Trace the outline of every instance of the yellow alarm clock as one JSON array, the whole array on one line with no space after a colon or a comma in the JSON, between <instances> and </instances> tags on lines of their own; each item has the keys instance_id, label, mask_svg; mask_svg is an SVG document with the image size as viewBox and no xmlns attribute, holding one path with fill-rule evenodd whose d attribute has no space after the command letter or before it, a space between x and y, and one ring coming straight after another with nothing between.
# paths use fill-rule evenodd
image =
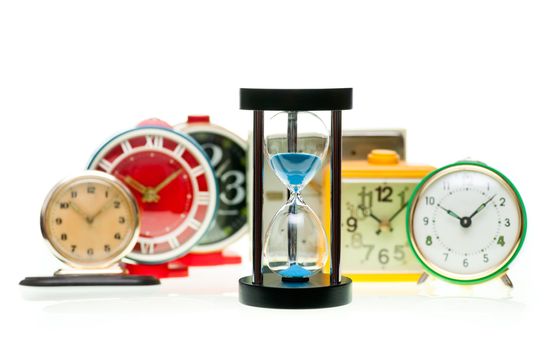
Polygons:
<instances>
[{"instance_id":1,"label":"yellow alarm clock","mask_svg":"<svg viewBox=\"0 0 557 350\"><path fill-rule=\"evenodd\" d=\"M395 151L377 149L368 154L367 159L342 161L341 241L341 269L345 275L356 281L369 282L414 282L418 280L423 270L420 264L410 251L406 233L405 220L407 205L415 188L422 178L436 168L422 165L411 165L401 160ZM326 180L324 184L323 197L323 221L328 235L330 226L330 182ZM324 178L329 179L327 166Z\"/></svg>"}]
</instances>

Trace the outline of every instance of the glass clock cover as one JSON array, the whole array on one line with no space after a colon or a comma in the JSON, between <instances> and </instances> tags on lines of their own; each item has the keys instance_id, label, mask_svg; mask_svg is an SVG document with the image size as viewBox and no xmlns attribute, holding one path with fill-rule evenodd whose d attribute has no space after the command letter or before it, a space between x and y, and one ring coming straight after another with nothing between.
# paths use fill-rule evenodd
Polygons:
<instances>
[{"instance_id":1,"label":"glass clock cover","mask_svg":"<svg viewBox=\"0 0 557 350\"><path fill-rule=\"evenodd\" d=\"M59 183L46 198L41 215L41 225L43 236L49 243L56 256L65 263L76 268L94 269L110 267L115 264L131 250L137 240L139 231L138 209L134 198L124 185L115 178L104 173L93 171L87 171L82 174Z\"/></svg>"},{"instance_id":2,"label":"glass clock cover","mask_svg":"<svg viewBox=\"0 0 557 350\"><path fill-rule=\"evenodd\" d=\"M418 258L431 273L453 282L470 283L480 282L501 274L516 255L524 239L526 227L526 216L524 207L516 188L504 175L480 163L458 163L441 169L425 179L415 193L408 224L412 247Z\"/></svg>"},{"instance_id":3,"label":"glass clock cover","mask_svg":"<svg viewBox=\"0 0 557 350\"><path fill-rule=\"evenodd\" d=\"M273 171L290 192L290 198L275 215L266 233L265 242L263 251L264 261L270 269L287 279L305 279L322 270L328 256L327 239L323 228L316 214L304 201L301 194L303 189L321 167L322 161L328 148L328 132L326 127L318 116L309 112L294 112L281 112L271 117L266 126L265 141L266 154Z\"/></svg>"}]
</instances>

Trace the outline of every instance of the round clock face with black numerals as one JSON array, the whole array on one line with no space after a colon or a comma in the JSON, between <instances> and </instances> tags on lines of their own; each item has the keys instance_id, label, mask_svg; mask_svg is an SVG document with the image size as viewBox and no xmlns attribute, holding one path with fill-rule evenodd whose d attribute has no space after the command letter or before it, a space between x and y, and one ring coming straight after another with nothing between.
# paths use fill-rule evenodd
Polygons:
<instances>
[{"instance_id":1,"label":"round clock face with black numerals","mask_svg":"<svg viewBox=\"0 0 557 350\"><path fill-rule=\"evenodd\" d=\"M171 129L158 127L140 127L118 135L103 146L92 159L89 168L111 173L127 185L137 200L141 213L140 235L136 246L127 257L138 262L151 264L162 263L181 257L193 248L207 231L212 223L217 207L217 185L214 173L209 161L200 146L189 137Z\"/></svg>"},{"instance_id":2,"label":"round clock face with black numerals","mask_svg":"<svg viewBox=\"0 0 557 350\"><path fill-rule=\"evenodd\" d=\"M524 239L526 228L526 216L524 206L516 189L504 175L480 163L457 163L436 171L426 178L420 185L414 195L408 218L408 232L411 245L418 258L429 272L450 281L464 283L477 283L500 275L517 254Z\"/></svg>"},{"instance_id":3,"label":"round clock face with black numerals","mask_svg":"<svg viewBox=\"0 0 557 350\"><path fill-rule=\"evenodd\" d=\"M247 231L247 201L246 164L247 158L246 151L247 147L246 142L226 129L207 123L196 123L190 124L186 123L175 127L191 136L199 143L207 154L214 169L220 185L219 206L215 222L200 242L193 250L197 252L205 252L221 250L234 241Z\"/></svg>"},{"instance_id":4,"label":"round clock face with black numerals","mask_svg":"<svg viewBox=\"0 0 557 350\"><path fill-rule=\"evenodd\" d=\"M110 267L130 252L138 238L139 230L138 208L135 199L126 187L114 177L104 173L95 171L86 171L78 176L67 179L56 185L46 198L41 215L41 227L43 235L53 250L54 254L61 260L72 267L87 269Z\"/></svg>"}]
</instances>

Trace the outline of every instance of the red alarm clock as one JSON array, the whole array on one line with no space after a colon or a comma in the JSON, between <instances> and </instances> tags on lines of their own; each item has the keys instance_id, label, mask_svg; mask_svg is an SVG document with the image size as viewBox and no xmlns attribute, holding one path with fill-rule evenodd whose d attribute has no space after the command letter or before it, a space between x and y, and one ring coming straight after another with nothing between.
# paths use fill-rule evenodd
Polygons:
<instances>
[{"instance_id":1,"label":"red alarm clock","mask_svg":"<svg viewBox=\"0 0 557 350\"><path fill-rule=\"evenodd\" d=\"M142 123L136 128L124 132L112 138L99 149L90 162L89 169L101 170L114 175L128 186L134 195L140 208L141 219L139 240L127 257L140 265L128 264L128 270L133 274L150 274L159 277L187 276L187 266L177 260L183 256L194 247L211 226L218 206L218 192L216 179L213 169L202 148L190 137L174 130L167 124L159 120L149 120Z\"/></svg>"}]
</instances>

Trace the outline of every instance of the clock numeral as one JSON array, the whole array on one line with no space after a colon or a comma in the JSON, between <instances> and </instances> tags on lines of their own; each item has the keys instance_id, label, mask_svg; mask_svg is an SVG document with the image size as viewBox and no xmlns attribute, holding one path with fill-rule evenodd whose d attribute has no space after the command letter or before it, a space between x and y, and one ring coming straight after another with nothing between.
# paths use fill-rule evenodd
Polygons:
<instances>
[{"instance_id":1,"label":"clock numeral","mask_svg":"<svg viewBox=\"0 0 557 350\"><path fill-rule=\"evenodd\" d=\"M398 194L398 195L400 198L401 207L403 207L407 204L406 201L406 192L407 188L405 189Z\"/></svg>"},{"instance_id":2,"label":"clock numeral","mask_svg":"<svg viewBox=\"0 0 557 350\"><path fill-rule=\"evenodd\" d=\"M77 198L78 194L77 191L72 191L71 194L71 198Z\"/></svg>"},{"instance_id":3,"label":"clock numeral","mask_svg":"<svg viewBox=\"0 0 557 350\"><path fill-rule=\"evenodd\" d=\"M126 140L127 141L122 142L120 146L121 146L123 153L128 153L132 151L133 147L132 147L130 142Z\"/></svg>"},{"instance_id":4,"label":"clock numeral","mask_svg":"<svg viewBox=\"0 0 557 350\"><path fill-rule=\"evenodd\" d=\"M373 192L371 191L367 192L366 189L366 187L362 187L362 189L360 193L359 191L359 195L361 198L361 203L360 207L363 208L368 208L372 207L373 197ZM366 200L367 198L367 202L366 204Z\"/></svg>"},{"instance_id":5,"label":"clock numeral","mask_svg":"<svg viewBox=\"0 0 557 350\"><path fill-rule=\"evenodd\" d=\"M92 248L88 248L87 251L87 255L94 255L94 250Z\"/></svg>"},{"instance_id":6,"label":"clock numeral","mask_svg":"<svg viewBox=\"0 0 557 350\"><path fill-rule=\"evenodd\" d=\"M502 236L499 236L497 240L497 244L501 246L502 247L504 246L506 242L505 241L504 236L500 235Z\"/></svg>"},{"instance_id":7,"label":"clock numeral","mask_svg":"<svg viewBox=\"0 0 557 350\"><path fill-rule=\"evenodd\" d=\"M429 206L435 205L436 199L435 201L435 197L427 196L425 198L426 205L431 205Z\"/></svg>"},{"instance_id":8,"label":"clock numeral","mask_svg":"<svg viewBox=\"0 0 557 350\"><path fill-rule=\"evenodd\" d=\"M449 256L449 253L443 253L444 257L445 257L444 260L445 261L447 261Z\"/></svg>"},{"instance_id":9,"label":"clock numeral","mask_svg":"<svg viewBox=\"0 0 557 350\"><path fill-rule=\"evenodd\" d=\"M199 192L195 198L196 199L198 204L201 205L208 205L210 202L210 196L209 192Z\"/></svg>"},{"instance_id":10,"label":"clock numeral","mask_svg":"<svg viewBox=\"0 0 557 350\"><path fill-rule=\"evenodd\" d=\"M466 258L464 258L462 263L463 267L467 268L469 265L468 259Z\"/></svg>"},{"instance_id":11,"label":"clock numeral","mask_svg":"<svg viewBox=\"0 0 557 350\"><path fill-rule=\"evenodd\" d=\"M61 202L60 205L60 209L68 209L69 207L69 202Z\"/></svg>"},{"instance_id":12,"label":"clock numeral","mask_svg":"<svg viewBox=\"0 0 557 350\"><path fill-rule=\"evenodd\" d=\"M111 172L113 165L111 162L105 159L101 159L98 165L101 169L102 169L107 172Z\"/></svg>"},{"instance_id":13,"label":"clock numeral","mask_svg":"<svg viewBox=\"0 0 557 350\"><path fill-rule=\"evenodd\" d=\"M499 205L502 207L504 207L506 202L506 198L502 197L499 199L500 203Z\"/></svg>"},{"instance_id":14,"label":"clock numeral","mask_svg":"<svg viewBox=\"0 0 557 350\"><path fill-rule=\"evenodd\" d=\"M95 194L96 190L96 187L94 186L88 186L87 189L87 193L90 194Z\"/></svg>"},{"instance_id":15,"label":"clock numeral","mask_svg":"<svg viewBox=\"0 0 557 350\"><path fill-rule=\"evenodd\" d=\"M358 227L358 223L356 218L354 217L349 217L347 220L347 224L348 228L347 231L350 232L354 232L356 231Z\"/></svg>"},{"instance_id":16,"label":"clock numeral","mask_svg":"<svg viewBox=\"0 0 557 350\"><path fill-rule=\"evenodd\" d=\"M400 261L404 260L405 256L404 247L403 245L395 245L394 256L393 256L395 260Z\"/></svg>"},{"instance_id":17,"label":"clock numeral","mask_svg":"<svg viewBox=\"0 0 557 350\"><path fill-rule=\"evenodd\" d=\"M215 167L220 163L223 157L223 153L222 148L214 144L210 143L203 144L203 148L209 156L211 165Z\"/></svg>"},{"instance_id":18,"label":"clock numeral","mask_svg":"<svg viewBox=\"0 0 557 350\"><path fill-rule=\"evenodd\" d=\"M71 245L71 251L72 253L76 251L77 246L75 245Z\"/></svg>"},{"instance_id":19,"label":"clock numeral","mask_svg":"<svg viewBox=\"0 0 557 350\"><path fill-rule=\"evenodd\" d=\"M379 263L383 265L386 265L389 261L388 249L384 248L379 251L378 258Z\"/></svg>"},{"instance_id":20,"label":"clock numeral","mask_svg":"<svg viewBox=\"0 0 557 350\"><path fill-rule=\"evenodd\" d=\"M240 204L244 200L246 196L244 186L245 180L245 176L242 172L235 170L230 170L223 174L221 178L221 182L224 186L224 191L222 191L220 195L220 199L223 203L231 206ZM233 181L224 185L231 177ZM228 198L230 194L233 194L232 198Z\"/></svg>"},{"instance_id":21,"label":"clock numeral","mask_svg":"<svg viewBox=\"0 0 557 350\"><path fill-rule=\"evenodd\" d=\"M485 254L484 253L483 258L484 263L488 263L489 261L489 259L488 254Z\"/></svg>"},{"instance_id":22,"label":"clock numeral","mask_svg":"<svg viewBox=\"0 0 557 350\"><path fill-rule=\"evenodd\" d=\"M424 217L423 220L424 227L425 225L426 227L429 223L429 219L428 217Z\"/></svg>"},{"instance_id":23,"label":"clock numeral","mask_svg":"<svg viewBox=\"0 0 557 350\"><path fill-rule=\"evenodd\" d=\"M55 223L58 225L61 225L63 222L62 218L58 217L55 219Z\"/></svg>"},{"instance_id":24,"label":"clock numeral","mask_svg":"<svg viewBox=\"0 0 557 350\"><path fill-rule=\"evenodd\" d=\"M173 151L173 152L177 157L181 158L183 154L185 151L185 147L186 146L178 144L180 145L177 145Z\"/></svg>"},{"instance_id":25,"label":"clock numeral","mask_svg":"<svg viewBox=\"0 0 557 350\"><path fill-rule=\"evenodd\" d=\"M104 251L108 253L109 251L110 253L111 249L110 245L104 245Z\"/></svg>"},{"instance_id":26,"label":"clock numeral","mask_svg":"<svg viewBox=\"0 0 557 350\"><path fill-rule=\"evenodd\" d=\"M443 190L448 191L450 190L450 183L446 181L444 181L443 184Z\"/></svg>"},{"instance_id":27,"label":"clock numeral","mask_svg":"<svg viewBox=\"0 0 557 350\"><path fill-rule=\"evenodd\" d=\"M392 197L393 191L392 187L388 186L381 186L376 188L376 191L378 195L378 201L381 202L392 202L391 195Z\"/></svg>"},{"instance_id":28,"label":"clock numeral","mask_svg":"<svg viewBox=\"0 0 557 350\"><path fill-rule=\"evenodd\" d=\"M142 254L153 254L154 252L154 243L148 242L140 242L140 249Z\"/></svg>"},{"instance_id":29,"label":"clock numeral","mask_svg":"<svg viewBox=\"0 0 557 350\"><path fill-rule=\"evenodd\" d=\"M177 249L180 245L180 243L177 237L173 237L168 240L168 244L174 249Z\"/></svg>"},{"instance_id":30,"label":"clock numeral","mask_svg":"<svg viewBox=\"0 0 557 350\"><path fill-rule=\"evenodd\" d=\"M510 220L511 219L507 218L505 220L505 227L510 227L511 225Z\"/></svg>"},{"instance_id":31,"label":"clock numeral","mask_svg":"<svg viewBox=\"0 0 557 350\"><path fill-rule=\"evenodd\" d=\"M66 233L62 233L60 237L60 238L62 241L66 241L67 239L67 235Z\"/></svg>"},{"instance_id":32,"label":"clock numeral","mask_svg":"<svg viewBox=\"0 0 557 350\"><path fill-rule=\"evenodd\" d=\"M146 137L146 142L145 146L151 148L163 148L163 138L160 136L153 136L149 135L147 136Z\"/></svg>"},{"instance_id":33,"label":"clock numeral","mask_svg":"<svg viewBox=\"0 0 557 350\"><path fill-rule=\"evenodd\" d=\"M155 136L153 140L153 146L156 148L163 148L163 138L160 136Z\"/></svg>"},{"instance_id":34,"label":"clock numeral","mask_svg":"<svg viewBox=\"0 0 557 350\"><path fill-rule=\"evenodd\" d=\"M125 218L121 216L118 218L118 223L123 224L126 222Z\"/></svg>"},{"instance_id":35,"label":"clock numeral","mask_svg":"<svg viewBox=\"0 0 557 350\"><path fill-rule=\"evenodd\" d=\"M113 204L115 209L119 209L121 205L122 204L118 201L114 201L114 202Z\"/></svg>"},{"instance_id":36,"label":"clock numeral","mask_svg":"<svg viewBox=\"0 0 557 350\"><path fill-rule=\"evenodd\" d=\"M427 236L426 239L426 245L431 246L432 244L432 238L431 236Z\"/></svg>"},{"instance_id":37,"label":"clock numeral","mask_svg":"<svg viewBox=\"0 0 557 350\"><path fill-rule=\"evenodd\" d=\"M115 233L114 236L115 239L120 240L121 240L121 234L119 233Z\"/></svg>"},{"instance_id":38,"label":"clock numeral","mask_svg":"<svg viewBox=\"0 0 557 350\"><path fill-rule=\"evenodd\" d=\"M107 189L105 192L105 198L108 198L109 196L109 192Z\"/></svg>"}]
</instances>

